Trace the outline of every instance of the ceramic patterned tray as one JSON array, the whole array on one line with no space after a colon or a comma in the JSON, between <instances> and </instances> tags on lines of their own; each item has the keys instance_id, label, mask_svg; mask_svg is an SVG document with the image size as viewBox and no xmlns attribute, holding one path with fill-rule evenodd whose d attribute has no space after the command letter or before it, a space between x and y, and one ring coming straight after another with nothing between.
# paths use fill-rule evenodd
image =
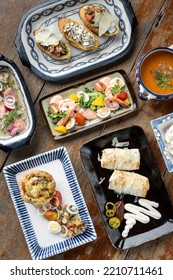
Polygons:
<instances>
[{"instance_id":1,"label":"ceramic patterned tray","mask_svg":"<svg viewBox=\"0 0 173 280\"><path fill-rule=\"evenodd\" d=\"M64 89L63 91L52 93L40 99L40 104L45 122L48 128L50 133L54 140L59 140L64 138L67 137L75 135L83 131L96 127L100 125L130 114L134 112L137 108L137 102L135 94L128 78L126 74L123 70L120 70L116 72L109 72L104 74L106 75L102 76L98 76L98 77L85 82L86 83L75 84L71 87ZM123 80L125 84L123 88L123 90L127 91L130 104L128 108L124 108L120 106L118 110L112 111L109 117L104 119L98 118L88 121L85 125L81 126L79 125L75 125L75 127L69 130L68 129L66 134L61 134L55 130L56 125L52 123L52 121L48 115L48 111L50 103L50 100L55 96L59 95L63 97L63 99L68 99L71 93L76 93L82 91L86 88L91 89L95 86L93 85L102 78L108 76L113 79L114 78L118 78Z\"/></svg>"},{"instance_id":2,"label":"ceramic patterned tray","mask_svg":"<svg viewBox=\"0 0 173 280\"><path fill-rule=\"evenodd\" d=\"M51 81L64 81L64 79L69 79L91 70L104 66L116 61L121 58L129 52L133 44L134 38L134 32L137 22L132 8L129 1L121 0L96 0L93 4L101 6L117 17L120 30L119 34L115 37L103 38L99 39L100 45L97 51L81 51L72 47L71 48L72 56L69 60L63 61L58 61L51 58L39 50L36 45L33 35L33 31L44 26L58 29L57 22L59 18L68 17L77 21L81 22L78 12L81 7L86 4L89 4L93 1L83 0L74 0L70 1L60 0L50 1L34 7L24 14L20 22L15 42L19 55L23 64L28 67L37 75L43 79Z\"/></svg>"},{"instance_id":3,"label":"ceramic patterned tray","mask_svg":"<svg viewBox=\"0 0 173 280\"><path fill-rule=\"evenodd\" d=\"M155 136L159 147L164 160L167 168L169 172L173 172L173 155L171 155L168 151L165 141L165 134L168 129L172 124L173 126L173 113L171 113L164 116L158 118L151 121L151 125Z\"/></svg>"},{"instance_id":4,"label":"ceramic patterned tray","mask_svg":"<svg viewBox=\"0 0 173 280\"><path fill-rule=\"evenodd\" d=\"M85 202L72 165L66 149L63 147L32 157L10 165L6 166L3 170L8 187L21 225L32 259L43 259L69 250L95 240L97 236ZM68 237L62 237L48 231L48 222L44 217L39 215L36 208L31 204L24 202L20 194L18 183L19 180L22 175L31 171L32 170L40 170L49 172L54 178L56 182L56 188L61 192L64 205L69 203L77 205L80 217L87 226L87 230L83 233L75 236L74 238Z\"/></svg>"}]
</instances>

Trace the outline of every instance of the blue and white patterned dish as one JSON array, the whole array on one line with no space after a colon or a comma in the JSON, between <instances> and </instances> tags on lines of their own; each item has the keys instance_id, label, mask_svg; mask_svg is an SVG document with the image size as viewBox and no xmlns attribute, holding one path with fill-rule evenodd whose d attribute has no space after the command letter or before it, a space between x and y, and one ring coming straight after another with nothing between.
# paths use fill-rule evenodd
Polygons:
<instances>
[{"instance_id":1,"label":"blue and white patterned dish","mask_svg":"<svg viewBox=\"0 0 173 280\"><path fill-rule=\"evenodd\" d=\"M31 143L32 138L35 132L36 124L36 116L33 103L27 86L24 80L24 78L18 67L13 61L1 54L0 55L0 70L6 70L10 72L14 79L18 89L20 93L20 96L23 102L28 118L28 123L27 128L24 132L19 134L12 137L9 136L5 137L0 137L0 149L1 149L6 152L9 152L13 150L23 146ZM2 125L0 125L0 129L2 129Z\"/></svg>"},{"instance_id":2,"label":"blue and white patterned dish","mask_svg":"<svg viewBox=\"0 0 173 280\"><path fill-rule=\"evenodd\" d=\"M38 155L4 167L3 171L19 220L32 258L35 259L44 259L90 242L97 238L95 230L77 180L74 170L67 152L64 147L60 147L60 148ZM32 205L24 202L20 194L18 183L19 178L25 173L34 169L46 171L52 174L56 182L56 188L61 192L64 204L69 203L78 205L80 218L84 221L87 226L87 231L72 238L68 237L64 238L48 231L48 222L44 217L39 215L36 208Z\"/></svg>"},{"instance_id":3,"label":"blue and white patterned dish","mask_svg":"<svg viewBox=\"0 0 173 280\"><path fill-rule=\"evenodd\" d=\"M91 70L104 66L116 61L126 55L130 50L133 44L134 38L134 32L137 22L132 8L129 1L121 0L100 0L92 1L92 4L101 6L117 17L120 30L119 34L115 37L103 38L99 38L100 44L98 51L84 51L78 50L70 46L72 55L70 59L65 61L64 60L58 61L53 59L42 52L36 46L33 34L33 31L40 27L47 26L53 28L54 30L58 30L58 19L64 17L68 17L82 23L79 17L78 12L81 7L86 4L91 4L89 0L73 0L69 1L63 0L54 0L34 7L24 14L20 22L15 42L19 55L23 64L28 67L38 76L45 80L54 81L63 81L64 79L68 79Z\"/></svg>"},{"instance_id":4,"label":"blue and white patterned dish","mask_svg":"<svg viewBox=\"0 0 173 280\"><path fill-rule=\"evenodd\" d=\"M155 136L161 152L167 168L169 172L173 172L173 157L168 151L165 143L164 136L168 128L172 125L173 125L173 113L171 113L153 120L150 122Z\"/></svg>"}]
</instances>

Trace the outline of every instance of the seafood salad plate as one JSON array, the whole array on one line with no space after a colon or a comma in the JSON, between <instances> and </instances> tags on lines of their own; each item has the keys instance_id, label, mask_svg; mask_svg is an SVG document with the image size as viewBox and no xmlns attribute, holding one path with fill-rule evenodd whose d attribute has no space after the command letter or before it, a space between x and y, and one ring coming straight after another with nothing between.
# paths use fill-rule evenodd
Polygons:
<instances>
[{"instance_id":1,"label":"seafood salad plate","mask_svg":"<svg viewBox=\"0 0 173 280\"><path fill-rule=\"evenodd\" d=\"M103 76L90 80L89 81L66 89L60 92L50 94L40 100L40 104L44 118L48 127L52 137L59 140L66 137L76 134L88 129L118 118L131 113L137 109L137 105L136 98L125 72L120 70L120 71L112 73L108 73Z\"/></svg>"},{"instance_id":2,"label":"seafood salad plate","mask_svg":"<svg viewBox=\"0 0 173 280\"><path fill-rule=\"evenodd\" d=\"M171 114L168 114L153 120L150 122L159 147L164 160L167 168L169 172L173 172L173 113L169 113Z\"/></svg>"},{"instance_id":3,"label":"seafood salad plate","mask_svg":"<svg viewBox=\"0 0 173 280\"><path fill-rule=\"evenodd\" d=\"M53 256L95 240L97 238L95 230L89 213L68 154L64 147L59 148L47 152L7 166L3 170L4 174L21 226L27 243L32 259L44 259Z\"/></svg>"},{"instance_id":4,"label":"seafood salad plate","mask_svg":"<svg viewBox=\"0 0 173 280\"><path fill-rule=\"evenodd\" d=\"M156 163L144 132L140 126L133 126L118 130L94 139L88 142L83 144L80 150L82 162L97 202L107 232L113 246L119 249L125 249L137 246L146 242L151 241L164 235L171 233L173 230L173 209L172 204Z\"/></svg>"},{"instance_id":5,"label":"seafood salad plate","mask_svg":"<svg viewBox=\"0 0 173 280\"><path fill-rule=\"evenodd\" d=\"M45 80L54 81L63 81L75 77L91 70L96 69L117 61L130 52L134 41L135 29L137 22L132 8L129 1L111 0L112 1L102 0L98 0L94 2L86 0L74 0L70 1L66 0L52 0L34 7L24 14L20 22L16 36L15 44L23 65L27 66L38 76ZM89 6L89 10L82 10L84 6Z\"/></svg>"}]
</instances>

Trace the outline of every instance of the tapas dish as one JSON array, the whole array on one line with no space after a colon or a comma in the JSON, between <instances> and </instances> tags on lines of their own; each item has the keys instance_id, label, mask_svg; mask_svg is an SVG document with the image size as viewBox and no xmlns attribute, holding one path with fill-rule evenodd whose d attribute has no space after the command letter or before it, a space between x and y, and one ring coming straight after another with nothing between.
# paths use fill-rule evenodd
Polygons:
<instances>
[{"instance_id":1,"label":"tapas dish","mask_svg":"<svg viewBox=\"0 0 173 280\"><path fill-rule=\"evenodd\" d=\"M92 7L89 1L63 1L50 1L34 7L24 14L20 22L15 42L19 55L23 64L31 69L36 75L45 80L52 81L63 81L77 76L89 71L109 64L117 61L126 55L131 50L134 40L134 33L137 23L135 15L129 2L117 0L112 3L105 0L98 0ZM85 14L86 6L92 9Z\"/></svg>"},{"instance_id":2,"label":"tapas dish","mask_svg":"<svg viewBox=\"0 0 173 280\"><path fill-rule=\"evenodd\" d=\"M30 94L26 85L23 77L20 71L15 63L2 55L0 55L0 147L3 151L7 152L22 146L30 143L32 137L35 131L36 122L36 118L33 104L31 99Z\"/></svg>"},{"instance_id":3,"label":"tapas dish","mask_svg":"<svg viewBox=\"0 0 173 280\"><path fill-rule=\"evenodd\" d=\"M173 127L173 113L169 113L171 114L168 114L153 120L150 122L156 139L162 155L165 162L167 168L169 172L173 172L173 135L172 131Z\"/></svg>"},{"instance_id":4,"label":"tapas dish","mask_svg":"<svg viewBox=\"0 0 173 280\"><path fill-rule=\"evenodd\" d=\"M165 186L149 146L148 142L142 129L137 126L132 126L104 135L84 144L80 150L83 165L88 177L108 234L113 246L120 249L125 249L137 246L141 244L155 239L173 231L173 207ZM106 160L112 164L105 165ZM116 160L113 154L117 155ZM129 156L133 152L133 157Z\"/></svg>"},{"instance_id":5,"label":"tapas dish","mask_svg":"<svg viewBox=\"0 0 173 280\"><path fill-rule=\"evenodd\" d=\"M3 170L12 199L30 252L33 259L43 259L66 251L81 245L95 240L97 236L84 199L79 186L74 170L67 152L63 146L59 148L7 166Z\"/></svg>"},{"instance_id":6,"label":"tapas dish","mask_svg":"<svg viewBox=\"0 0 173 280\"><path fill-rule=\"evenodd\" d=\"M137 107L136 99L131 86L123 70L118 72L105 74L105 76L96 78L96 79L81 84L77 86L71 87L60 92L51 94L41 99L40 103L45 120L54 139L61 139L80 132L103 123L113 120L125 115L132 113Z\"/></svg>"}]
</instances>

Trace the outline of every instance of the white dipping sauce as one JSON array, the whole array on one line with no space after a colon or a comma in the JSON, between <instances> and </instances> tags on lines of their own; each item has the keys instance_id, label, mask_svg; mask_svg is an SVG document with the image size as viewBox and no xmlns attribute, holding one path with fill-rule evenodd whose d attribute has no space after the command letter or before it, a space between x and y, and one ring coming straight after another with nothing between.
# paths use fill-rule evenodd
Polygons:
<instances>
[{"instance_id":1,"label":"white dipping sauce","mask_svg":"<svg viewBox=\"0 0 173 280\"><path fill-rule=\"evenodd\" d=\"M140 198L138 202L143 207L137 206L133 204L128 203L124 205L125 210L129 211L131 213L125 213L124 218L126 220L126 224L124 229L122 233L123 238L127 237L130 230L136 223L136 221L138 221L144 224L148 223L150 220L149 216L155 219L159 219L161 218L161 214L154 208L158 208L159 204L153 201L147 200L148 199L144 199Z\"/></svg>"},{"instance_id":2,"label":"white dipping sauce","mask_svg":"<svg viewBox=\"0 0 173 280\"><path fill-rule=\"evenodd\" d=\"M166 132L165 135L165 141L167 148L168 152L172 155L173 155L173 126L172 124Z\"/></svg>"}]
</instances>

